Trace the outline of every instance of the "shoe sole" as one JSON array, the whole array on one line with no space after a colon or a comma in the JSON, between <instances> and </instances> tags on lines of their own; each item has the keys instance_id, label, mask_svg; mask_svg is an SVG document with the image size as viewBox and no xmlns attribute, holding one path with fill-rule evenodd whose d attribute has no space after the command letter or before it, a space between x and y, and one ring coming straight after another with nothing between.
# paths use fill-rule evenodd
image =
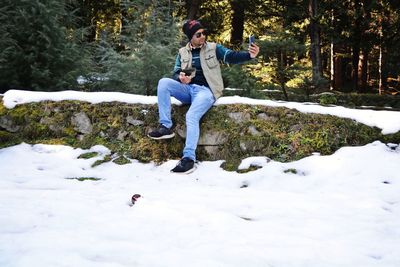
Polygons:
<instances>
[{"instance_id":1,"label":"shoe sole","mask_svg":"<svg viewBox=\"0 0 400 267\"><path fill-rule=\"evenodd\" d=\"M194 167L190 169L185 172L173 172L172 170L170 171L171 173L182 174L189 174L195 171L197 168L195 165Z\"/></svg>"},{"instance_id":2,"label":"shoe sole","mask_svg":"<svg viewBox=\"0 0 400 267\"><path fill-rule=\"evenodd\" d=\"M170 139L174 137L175 135L175 133L173 133L169 135L165 135L158 137L153 137L149 135L147 135L148 137L155 140Z\"/></svg>"}]
</instances>

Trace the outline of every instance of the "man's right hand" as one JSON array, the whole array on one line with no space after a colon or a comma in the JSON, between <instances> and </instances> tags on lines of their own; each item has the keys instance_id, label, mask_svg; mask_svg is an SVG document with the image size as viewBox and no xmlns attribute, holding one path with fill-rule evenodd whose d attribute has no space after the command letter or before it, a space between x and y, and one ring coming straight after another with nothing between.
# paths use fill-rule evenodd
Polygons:
<instances>
[{"instance_id":1,"label":"man's right hand","mask_svg":"<svg viewBox=\"0 0 400 267\"><path fill-rule=\"evenodd\" d=\"M179 78L181 82L181 83L185 84L189 84L191 81L191 80L190 76L186 76L184 72L180 72L179 77Z\"/></svg>"}]
</instances>

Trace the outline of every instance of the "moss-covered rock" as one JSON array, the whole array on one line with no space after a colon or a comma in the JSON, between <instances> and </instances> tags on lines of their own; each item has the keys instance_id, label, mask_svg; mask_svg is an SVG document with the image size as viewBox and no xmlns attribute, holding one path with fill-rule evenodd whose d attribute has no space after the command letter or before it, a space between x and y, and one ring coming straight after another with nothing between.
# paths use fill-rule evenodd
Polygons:
<instances>
[{"instance_id":1,"label":"moss-covered rock","mask_svg":"<svg viewBox=\"0 0 400 267\"><path fill-rule=\"evenodd\" d=\"M66 101L56 102L46 101L44 102L19 105L12 109L7 109L0 104L0 142L0 148L24 142L32 143L63 144L75 147L89 148L95 145L104 145L111 150L115 157L105 158L102 162L112 161L118 164L129 163L129 158L145 162L162 162L166 160L180 158L183 150L185 134L185 116L188 106L174 106L172 115L177 136L169 140L157 141L147 138L147 133L158 125L158 110L156 105L113 103L92 104L76 101ZM222 159L226 161L224 165L226 169L235 170L242 159L251 156L265 156L278 161L287 161L296 160L316 152L327 155L344 146L363 145L379 139L384 142L400 143L400 133L382 136L380 129L367 126L351 120L327 115L302 113L295 110L279 107L272 107L238 104L234 105L221 105L213 107L202 119L200 144L197 151L198 159L202 161ZM77 114L84 119L86 126L78 127ZM101 164L97 161L94 165Z\"/></svg>"},{"instance_id":2,"label":"moss-covered rock","mask_svg":"<svg viewBox=\"0 0 400 267\"><path fill-rule=\"evenodd\" d=\"M400 95L387 95L369 94L347 93L343 93L336 91L325 92L321 93L315 94L308 96L301 90L288 90L289 100L296 102L312 102L319 103L325 105L339 105L349 107L355 107L359 108L368 107L373 107L378 110L379 109L400 110ZM263 91L260 97L277 100L285 100L284 94L279 90L266 90L268 91Z\"/></svg>"}]
</instances>

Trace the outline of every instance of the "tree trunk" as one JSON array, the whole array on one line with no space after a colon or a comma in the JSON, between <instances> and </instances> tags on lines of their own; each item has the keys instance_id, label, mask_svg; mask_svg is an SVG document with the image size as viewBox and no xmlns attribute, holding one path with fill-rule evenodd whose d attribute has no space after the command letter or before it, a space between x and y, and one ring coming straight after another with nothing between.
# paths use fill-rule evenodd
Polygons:
<instances>
[{"instance_id":1,"label":"tree trunk","mask_svg":"<svg viewBox=\"0 0 400 267\"><path fill-rule=\"evenodd\" d=\"M332 37L330 45L330 90L336 90L335 79L335 47L333 37ZM332 8L331 13L331 27L333 27L335 23L334 11Z\"/></svg>"},{"instance_id":2,"label":"tree trunk","mask_svg":"<svg viewBox=\"0 0 400 267\"><path fill-rule=\"evenodd\" d=\"M369 54L373 47L371 38L368 38L367 31L368 33L368 25L370 25L372 21L371 20L372 0L361 0L362 6L361 4L362 16L360 12L361 21L363 26L360 28L362 29L360 38L361 54L360 62L359 67L359 90L361 93L365 93L368 91L369 67L368 63L369 59Z\"/></svg>"},{"instance_id":3,"label":"tree trunk","mask_svg":"<svg viewBox=\"0 0 400 267\"><path fill-rule=\"evenodd\" d=\"M388 75L387 70L385 66L386 64L386 60L387 54L384 47L383 48L383 44L381 44L379 48L379 94L382 95L387 88L387 81Z\"/></svg>"},{"instance_id":4,"label":"tree trunk","mask_svg":"<svg viewBox=\"0 0 400 267\"><path fill-rule=\"evenodd\" d=\"M317 11L318 4L317 0L309 0L309 10L310 24L310 28L309 35L310 33L311 44L310 48L312 64L312 78L314 84L323 77L322 66L322 62L320 42L320 28L317 17L318 14Z\"/></svg>"},{"instance_id":5,"label":"tree trunk","mask_svg":"<svg viewBox=\"0 0 400 267\"><path fill-rule=\"evenodd\" d=\"M369 55L368 57L369 51L365 49L362 50L361 62L359 70L359 76L361 80L360 83L360 87L359 89L361 93L366 93L368 89L367 90L368 84L368 65Z\"/></svg>"},{"instance_id":6,"label":"tree trunk","mask_svg":"<svg viewBox=\"0 0 400 267\"><path fill-rule=\"evenodd\" d=\"M341 90L344 84L343 77L344 76L343 71L343 56L339 55L337 55L335 56L334 65L334 88L337 90Z\"/></svg>"},{"instance_id":7,"label":"tree trunk","mask_svg":"<svg viewBox=\"0 0 400 267\"><path fill-rule=\"evenodd\" d=\"M245 9L247 1L241 0L231 0L231 5L233 13L232 14L232 20L231 25L232 29L230 42L234 48L239 48L241 45L243 40L244 22L244 17Z\"/></svg>"},{"instance_id":8,"label":"tree trunk","mask_svg":"<svg viewBox=\"0 0 400 267\"><path fill-rule=\"evenodd\" d=\"M359 90L358 82L359 83L358 68L360 57L361 36L362 34L361 24L363 19L361 9L361 4L359 0L354 1L355 9L355 19L353 28L353 32L352 53L352 88L355 92Z\"/></svg>"},{"instance_id":9,"label":"tree trunk","mask_svg":"<svg viewBox=\"0 0 400 267\"><path fill-rule=\"evenodd\" d=\"M283 51L279 51L277 55L278 63L278 72L277 70L278 76L278 80L280 85L286 101L289 101L288 95L286 90L286 86L285 85L286 81L284 72L286 59L285 53Z\"/></svg>"},{"instance_id":10,"label":"tree trunk","mask_svg":"<svg viewBox=\"0 0 400 267\"><path fill-rule=\"evenodd\" d=\"M194 20L192 19L197 19L197 15L200 8L200 6L202 2L202 0L190 0L188 1L187 2L187 8L188 12L187 19Z\"/></svg>"},{"instance_id":11,"label":"tree trunk","mask_svg":"<svg viewBox=\"0 0 400 267\"><path fill-rule=\"evenodd\" d=\"M330 48L330 90L335 90L335 58L334 49L334 45L333 41L331 41Z\"/></svg>"},{"instance_id":12,"label":"tree trunk","mask_svg":"<svg viewBox=\"0 0 400 267\"><path fill-rule=\"evenodd\" d=\"M150 80L147 78L145 80L145 85L146 95L149 96L151 95L151 91L152 89Z\"/></svg>"},{"instance_id":13,"label":"tree trunk","mask_svg":"<svg viewBox=\"0 0 400 267\"><path fill-rule=\"evenodd\" d=\"M352 63L352 87L354 91L358 91L358 72L358 68L360 57L360 49L359 44L353 44Z\"/></svg>"},{"instance_id":14,"label":"tree trunk","mask_svg":"<svg viewBox=\"0 0 400 267\"><path fill-rule=\"evenodd\" d=\"M378 65L379 81L379 94L382 95L387 88L387 71L385 67L386 61L386 45L385 41L386 35L386 28L387 26L384 17L388 15L385 11L382 6L380 6L381 10L380 9L380 14L378 18L379 38L380 39L379 44L379 61ZM381 1L380 4L382 4Z\"/></svg>"}]
</instances>

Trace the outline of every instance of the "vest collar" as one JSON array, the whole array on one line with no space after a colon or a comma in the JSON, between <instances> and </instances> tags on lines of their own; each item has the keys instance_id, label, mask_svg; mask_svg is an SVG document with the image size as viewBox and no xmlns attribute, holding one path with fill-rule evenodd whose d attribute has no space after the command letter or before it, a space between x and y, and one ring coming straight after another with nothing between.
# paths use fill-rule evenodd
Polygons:
<instances>
[{"instance_id":1,"label":"vest collar","mask_svg":"<svg viewBox=\"0 0 400 267\"><path fill-rule=\"evenodd\" d=\"M198 48L202 49L202 48L207 46L207 42L206 42L202 45L200 47L196 47L192 46L192 45L189 41L186 46L187 50L190 51L194 49L198 49Z\"/></svg>"}]
</instances>

